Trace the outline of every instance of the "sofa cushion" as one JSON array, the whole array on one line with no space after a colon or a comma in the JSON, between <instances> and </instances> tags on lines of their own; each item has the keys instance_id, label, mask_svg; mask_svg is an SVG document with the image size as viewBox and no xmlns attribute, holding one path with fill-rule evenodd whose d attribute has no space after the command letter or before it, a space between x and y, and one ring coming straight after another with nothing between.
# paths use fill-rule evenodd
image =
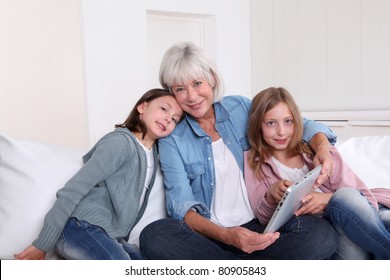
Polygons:
<instances>
[{"instance_id":1,"label":"sofa cushion","mask_svg":"<svg viewBox=\"0 0 390 280\"><path fill-rule=\"evenodd\" d=\"M68 179L77 172L82 165L82 152L75 149L66 148L29 141L22 141L0 134L0 254L0 259L12 259L14 253L19 253L33 241L37 237L43 224L43 220L46 213L52 206L56 198L55 194L58 189L62 188Z\"/></svg>"},{"instance_id":2,"label":"sofa cushion","mask_svg":"<svg viewBox=\"0 0 390 280\"><path fill-rule=\"evenodd\" d=\"M390 136L368 136L364 137L356 137L348 139L338 144L337 147L342 155L344 160L370 188L390 188Z\"/></svg>"}]
</instances>

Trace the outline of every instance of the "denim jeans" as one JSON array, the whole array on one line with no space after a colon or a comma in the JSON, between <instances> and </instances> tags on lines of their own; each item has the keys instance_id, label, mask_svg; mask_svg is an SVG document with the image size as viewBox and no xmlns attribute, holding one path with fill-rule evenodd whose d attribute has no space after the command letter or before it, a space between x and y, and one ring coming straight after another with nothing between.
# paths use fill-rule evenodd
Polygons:
<instances>
[{"instance_id":1,"label":"denim jeans","mask_svg":"<svg viewBox=\"0 0 390 280\"><path fill-rule=\"evenodd\" d=\"M166 219L158 220L145 227L140 236L140 245L143 255L148 259L202 259L206 260L219 259L246 259L250 260L261 259L325 259L330 257L335 252L337 243L337 233L328 221L320 217L311 215L303 215L303 216L291 218L283 227L280 231L281 235L275 242L263 250L256 251L249 254L244 252L237 248L205 237L191 230L185 222L174 219ZM253 220L242 226L256 232L262 233L265 228L257 220Z\"/></svg>"},{"instance_id":2,"label":"denim jeans","mask_svg":"<svg viewBox=\"0 0 390 280\"><path fill-rule=\"evenodd\" d=\"M335 260L364 260L373 259L373 255L366 251L362 248L351 241L340 228L338 228L339 234L338 243L336 251L331 257L330 259Z\"/></svg>"},{"instance_id":3,"label":"denim jeans","mask_svg":"<svg viewBox=\"0 0 390 280\"><path fill-rule=\"evenodd\" d=\"M75 218L70 218L65 226L60 238L56 245L56 252L65 259L80 260L118 260L143 259L138 246L130 244L123 240L119 240L109 237L103 229L97 226L92 225L84 221L80 221Z\"/></svg>"},{"instance_id":4,"label":"denim jeans","mask_svg":"<svg viewBox=\"0 0 390 280\"><path fill-rule=\"evenodd\" d=\"M343 188L336 191L328 203L323 215L324 218L329 220L340 233L341 236L345 235L346 238L341 238L339 247L336 253L340 256L334 258L355 259L364 258L367 253L372 254L374 259L390 259L390 235L389 231L390 225L390 211L381 205L379 213L372 207L367 199L360 192L355 189L349 188ZM358 248L355 248L356 255L350 253L352 252L343 250L355 244L362 249L359 254Z\"/></svg>"},{"instance_id":5,"label":"denim jeans","mask_svg":"<svg viewBox=\"0 0 390 280\"><path fill-rule=\"evenodd\" d=\"M390 232L390 209L382 205L379 205L379 216L385 227L388 232Z\"/></svg>"}]
</instances>

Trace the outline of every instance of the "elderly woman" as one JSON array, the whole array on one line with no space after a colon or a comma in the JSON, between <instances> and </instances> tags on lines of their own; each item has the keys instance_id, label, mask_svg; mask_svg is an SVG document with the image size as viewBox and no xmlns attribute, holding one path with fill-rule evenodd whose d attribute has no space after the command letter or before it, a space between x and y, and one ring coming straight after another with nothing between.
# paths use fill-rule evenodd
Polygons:
<instances>
[{"instance_id":1,"label":"elderly woman","mask_svg":"<svg viewBox=\"0 0 390 280\"><path fill-rule=\"evenodd\" d=\"M186 114L185 119L179 124L171 135L158 141L161 166L163 172L166 191L167 210L171 218L156 221L147 226L140 235L140 244L143 255L149 259L326 259L336 251L336 232L327 220L313 215L294 216L280 232L263 234L264 227L259 223L251 209L243 175L244 153L249 147L246 130L252 101L242 96L224 96L223 82L216 67L203 50L195 45L187 42L174 45L165 53L160 70L160 83L173 93L179 105ZM333 164L329 152L330 145L328 139L334 141L336 137L326 126L304 119L305 129L303 140L308 142L316 153L315 164L323 163L322 175L318 179L318 184L333 170Z\"/></svg>"}]
</instances>

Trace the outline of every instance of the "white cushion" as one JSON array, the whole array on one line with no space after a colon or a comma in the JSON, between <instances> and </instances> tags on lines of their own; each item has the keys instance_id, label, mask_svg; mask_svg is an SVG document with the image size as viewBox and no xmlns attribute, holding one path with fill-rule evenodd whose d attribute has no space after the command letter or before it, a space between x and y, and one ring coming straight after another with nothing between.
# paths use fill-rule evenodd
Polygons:
<instances>
[{"instance_id":1,"label":"white cushion","mask_svg":"<svg viewBox=\"0 0 390 280\"><path fill-rule=\"evenodd\" d=\"M12 259L14 253L19 253L33 241L37 238L41 228L45 214L50 209L56 198L55 194L57 190L63 187L67 180L77 172L82 165L82 152L75 149L66 148L34 142L17 140L0 134L0 259Z\"/></svg>"},{"instance_id":2,"label":"white cushion","mask_svg":"<svg viewBox=\"0 0 390 280\"><path fill-rule=\"evenodd\" d=\"M344 160L358 175L367 185L370 188L390 188L390 135L388 136L376 136L356 137L348 139L338 144L337 147L342 155Z\"/></svg>"}]
</instances>

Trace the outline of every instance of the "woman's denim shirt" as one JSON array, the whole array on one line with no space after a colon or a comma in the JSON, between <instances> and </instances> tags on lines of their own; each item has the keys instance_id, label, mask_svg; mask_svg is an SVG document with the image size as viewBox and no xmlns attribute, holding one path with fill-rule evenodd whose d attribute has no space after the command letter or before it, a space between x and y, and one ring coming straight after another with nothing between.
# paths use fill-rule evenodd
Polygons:
<instances>
[{"instance_id":1,"label":"woman's denim shirt","mask_svg":"<svg viewBox=\"0 0 390 280\"><path fill-rule=\"evenodd\" d=\"M160 155L161 168L164 176L164 181L166 189L166 201L168 214L172 217L178 219L183 219L188 210L192 208L205 217L210 218L210 207L216 182L213 156L212 149L212 138L204 132L195 119L187 114L185 119L179 123L171 135L158 141L158 147ZM251 106L251 102L248 98L241 96L225 96L221 102L214 103L214 108L216 119L215 128L235 158L242 172L243 172L244 162L243 152L250 148L247 138L247 128L248 118ZM308 142L316 133L321 132L325 133L331 142L335 142L336 137L331 130L324 125L308 120L304 120L305 129L304 140Z\"/></svg>"}]
</instances>

